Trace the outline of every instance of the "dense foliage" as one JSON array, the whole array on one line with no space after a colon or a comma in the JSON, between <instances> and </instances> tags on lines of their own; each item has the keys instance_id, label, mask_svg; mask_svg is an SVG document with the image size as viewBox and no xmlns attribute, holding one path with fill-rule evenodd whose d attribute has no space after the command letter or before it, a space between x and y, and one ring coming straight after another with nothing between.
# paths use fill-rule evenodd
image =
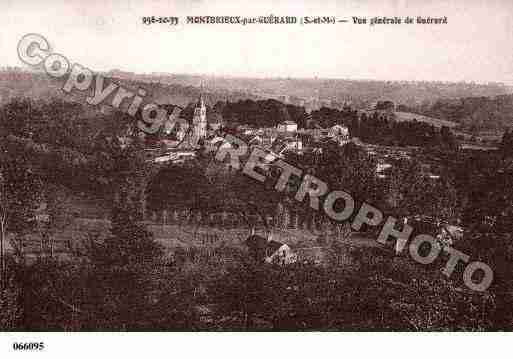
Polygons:
<instances>
[{"instance_id":1,"label":"dense foliage","mask_svg":"<svg viewBox=\"0 0 513 359\"><path fill-rule=\"evenodd\" d=\"M229 171L206 154L185 165L163 166L153 174L141 153L141 144L136 141L123 148L116 135L130 133L130 121L119 114L108 115L100 123L81 116L81 107L61 102L46 104L20 99L0 109L0 208L10 216L5 229L22 241L26 232L41 230L33 221L43 196L51 196L49 228L44 229L47 237L55 237L66 207L58 204L60 188L49 189L59 184L74 192L89 192L102 197L112 207L109 230L103 236L93 233L83 242L72 242L69 256L64 261L41 244L43 256L30 257L19 247L5 260L0 297L0 329L11 330L492 330L513 328L513 288L509 282L513 252L511 242L513 205L511 157L508 153L510 135L505 136L503 150L491 153L455 151L450 132L419 123L398 124L379 117L357 120L352 110L320 110L312 114L313 120L326 124L349 122L352 133L369 142L427 145L425 150L438 157L446 174L443 180L434 182L425 176L415 160L398 161L394 172L385 178L376 177L376 160L353 144L340 146L333 142L322 143L320 152L286 156L287 161L322 179L332 188L349 191L358 202L367 201L400 218L422 213L451 221L460 218L466 231L461 246L473 257L491 264L496 274L495 282L486 293L469 292L457 279L447 279L434 266L423 267L381 249L347 247L340 240L324 246L330 258L323 266L307 262L284 266L253 262L240 247L225 246L183 249L172 253L160 245L142 221L147 210L185 210L198 212L203 218L220 211L230 211L248 219L257 215L262 221L287 214L279 208L292 208L300 222L316 222L323 226L328 219L312 215L306 200L301 204L293 199L299 180L291 181L283 194L273 190L278 170L272 167L265 182L260 184L238 172ZM285 119L307 122L301 109L288 107L273 100L248 103L228 103L224 109L220 105L214 110L227 116L259 124L261 110L272 125ZM4 233L1 244L8 243Z\"/></svg>"}]
</instances>

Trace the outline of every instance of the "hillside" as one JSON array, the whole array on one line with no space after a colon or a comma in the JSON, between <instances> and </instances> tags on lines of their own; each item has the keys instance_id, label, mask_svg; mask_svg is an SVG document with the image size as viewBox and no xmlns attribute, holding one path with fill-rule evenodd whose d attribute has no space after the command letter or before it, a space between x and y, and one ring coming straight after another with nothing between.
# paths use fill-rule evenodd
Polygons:
<instances>
[{"instance_id":1,"label":"hillside","mask_svg":"<svg viewBox=\"0 0 513 359\"><path fill-rule=\"evenodd\" d=\"M363 108L379 100L387 99L399 104L410 106L418 106L424 102L434 103L440 99L450 99L476 97L492 97L511 93L512 89L500 83L480 84L468 83L390 81L327 79L242 78L159 73L151 74L140 74L118 71L111 71L103 75L114 79L130 87L142 87L148 90L154 100L160 103L169 103L184 105L198 97L201 85L212 104L220 100L234 101L247 98L282 98L295 102L314 99L341 105L345 102L353 103L356 107ZM17 70L0 71L0 103L4 103L13 97L23 95L36 98L45 98L64 95L59 90L58 82L52 81L43 73L34 73Z\"/></svg>"},{"instance_id":2,"label":"hillside","mask_svg":"<svg viewBox=\"0 0 513 359\"><path fill-rule=\"evenodd\" d=\"M450 128L454 128L458 126L458 123L451 121L439 119L418 114L414 113L404 112L399 111L395 113L395 119L400 122L405 121L411 121L416 120L422 122L428 123L436 127L446 126Z\"/></svg>"},{"instance_id":3,"label":"hillside","mask_svg":"<svg viewBox=\"0 0 513 359\"><path fill-rule=\"evenodd\" d=\"M190 75L178 74L165 74L143 75L131 74L125 76L140 80L149 81L157 81L168 84L178 84L184 86L197 86L201 83L208 89L238 91L252 94L262 98L277 98L284 97L293 100L316 98L342 104L346 102L351 102L357 107L364 107L379 100L387 99L399 104L412 106L420 104L426 101L432 103L439 99L450 98L479 97L485 96L490 97L511 93L512 89L503 84L497 83L482 84L470 83L395 81L329 79L259 78L244 78Z\"/></svg>"},{"instance_id":4,"label":"hillside","mask_svg":"<svg viewBox=\"0 0 513 359\"><path fill-rule=\"evenodd\" d=\"M17 71L0 71L0 105L6 104L16 97L28 97L34 99L47 100L53 98L58 98L85 104L85 97L90 95L92 91L73 91L69 94L62 91L63 82L50 78L44 73ZM145 103L154 102L158 104L171 104L184 106L196 100L202 91L200 87L200 80L190 85L184 85L177 83L160 82L158 77L136 76L132 77L124 76L118 77L114 74L104 74L104 76L134 92L139 89L145 89L147 94L144 99ZM222 89L212 89L204 88L203 92L209 105L213 106L218 101L236 101L249 98L255 98L250 93L239 91L233 91ZM112 100L111 96L106 99L107 104Z\"/></svg>"}]
</instances>

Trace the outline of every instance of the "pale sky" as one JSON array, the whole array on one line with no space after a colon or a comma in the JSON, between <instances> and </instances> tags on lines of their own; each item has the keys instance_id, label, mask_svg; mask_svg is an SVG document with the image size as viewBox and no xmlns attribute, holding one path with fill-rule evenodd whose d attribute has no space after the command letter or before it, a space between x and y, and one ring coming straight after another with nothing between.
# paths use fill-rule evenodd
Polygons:
<instances>
[{"instance_id":1,"label":"pale sky","mask_svg":"<svg viewBox=\"0 0 513 359\"><path fill-rule=\"evenodd\" d=\"M86 0L51 0L47 1L35 0L0 0L0 66L22 66L16 51L18 40L27 33L38 33L48 38L53 50L89 68L104 71L115 68L141 73L160 72L262 77L320 77L358 79L397 80L472 81L480 82L497 81L513 85L513 0L392 0L379 1L365 0L289 0L259 1L233 0ZM337 16L351 21L332 25L267 25L185 24L185 16L218 15L247 16L262 16L271 14L285 16ZM351 16L372 17L377 16L400 17L413 16L448 17L448 25L352 25ZM142 16L180 16L181 25L174 27L164 24L142 25Z\"/></svg>"}]
</instances>

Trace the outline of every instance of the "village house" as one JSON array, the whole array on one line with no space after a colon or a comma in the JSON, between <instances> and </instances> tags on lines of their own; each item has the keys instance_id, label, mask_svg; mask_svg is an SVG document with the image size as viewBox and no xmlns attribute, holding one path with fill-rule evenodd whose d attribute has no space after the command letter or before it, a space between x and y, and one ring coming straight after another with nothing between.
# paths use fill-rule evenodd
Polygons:
<instances>
[{"instance_id":1,"label":"village house","mask_svg":"<svg viewBox=\"0 0 513 359\"><path fill-rule=\"evenodd\" d=\"M376 167L376 173L379 179L380 178L385 178L387 177L387 173L392 167L393 166L389 163L378 163Z\"/></svg>"},{"instance_id":2,"label":"village house","mask_svg":"<svg viewBox=\"0 0 513 359\"><path fill-rule=\"evenodd\" d=\"M244 135L251 135L255 133L258 130L248 125L242 124L244 125L241 125L237 126L237 132Z\"/></svg>"},{"instance_id":3,"label":"village house","mask_svg":"<svg viewBox=\"0 0 513 359\"><path fill-rule=\"evenodd\" d=\"M345 126L343 126L338 124L331 127L328 132L328 136L331 137L340 137L349 138L349 129Z\"/></svg>"},{"instance_id":4,"label":"village house","mask_svg":"<svg viewBox=\"0 0 513 359\"><path fill-rule=\"evenodd\" d=\"M290 137L285 139L285 142L287 146L287 149L292 150L297 150L299 151L303 149L303 144L302 139L297 136L295 137Z\"/></svg>"},{"instance_id":5,"label":"village house","mask_svg":"<svg viewBox=\"0 0 513 359\"><path fill-rule=\"evenodd\" d=\"M252 234L246 239L245 243L248 248L249 255L254 259L259 262L273 263L283 265L290 264L296 262L297 258L296 254L294 253L289 245L273 240L272 240L270 235L266 238L260 235Z\"/></svg>"},{"instance_id":6,"label":"village house","mask_svg":"<svg viewBox=\"0 0 513 359\"><path fill-rule=\"evenodd\" d=\"M277 130L280 132L297 132L298 128L298 126L296 122L292 121L288 120L290 121L285 121L278 124L277 126Z\"/></svg>"},{"instance_id":7,"label":"village house","mask_svg":"<svg viewBox=\"0 0 513 359\"><path fill-rule=\"evenodd\" d=\"M188 160L196 157L195 151L186 149L170 149L164 154L153 159L153 163L165 163L169 162L178 163L182 163Z\"/></svg>"},{"instance_id":8,"label":"village house","mask_svg":"<svg viewBox=\"0 0 513 359\"><path fill-rule=\"evenodd\" d=\"M294 253L289 245L277 241L271 240L267 244L267 255L265 259L266 263L271 263L283 265L287 265L296 262L298 256Z\"/></svg>"},{"instance_id":9,"label":"village house","mask_svg":"<svg viewBox=\"0 0 513 359\"><path fill-rule=\"evenodd\" d=\"M258 135L253 135L255 136L251 136L251 138L247 141L248 145L262 145L263 143L263 139L262 137Z\"/></svg>"},{"instance_id":10,"label":"village house","mask_svg":"<svg viewBox=\"0 0 513 359\"><path fill-rule=\"evenodd\" d=\"M233 146L233 145L223 137L215 135L208 137L203 143L206 151L210 153L215 153L221 150L226 150L234 147Z\"/></svg>"}]
</instances>

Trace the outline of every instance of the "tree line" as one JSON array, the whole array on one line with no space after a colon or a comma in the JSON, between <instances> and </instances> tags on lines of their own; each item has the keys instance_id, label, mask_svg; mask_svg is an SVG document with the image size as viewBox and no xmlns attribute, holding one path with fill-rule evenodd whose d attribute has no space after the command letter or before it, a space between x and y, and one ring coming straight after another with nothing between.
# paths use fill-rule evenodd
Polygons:
<instances>
[{"instance_id":1,"label":"tree line","mask_svg":"<svg viewBox=\"0 0 513 359\"><path fill-rule=\"evenodd\" d=\"M497 279L485 294L466 292L458 281L445 278L433 267L421 267L389 252L364 248L349 251L350 263L345 260L347 248L336 241L327 248L329 255L324 267L307 262L285 267L255 263L239 248L219 247L212 256L203 255L200 248L180 257L171 256L145 227L141 220L148 209L179 208L212 213L222 210L230 210L248 218L252 215L277 216L276 207L293 204L299 213L310 213L306 203L292 202L300 180L290 182L284 193L277 193L273 187L279 172L271 166L268 180L261 184L234 172L205 155L184 166L165 166L156 173L150 171L137 141L124 149L114 137L120 122L102 124L103 135L95 136L91 130L92 143L81 143L80 117L49 115L30 102L22 102L1 110L0 203L3 245L12 244L14 251L2 251L2 287L0 297L0 328L4 330L320 330L483 330L510 329L513 318L510 276L511 270L511 211L513 201L511 159L499 153L453 151L445 146L424 149L440 157L447 177L438 182L427 179L416 161L400 161L394 164L396 169L383 180L376 176L376 161L356 145L339 146L331 142L324 143L321 152L287 155L287 161L327 182L331 187L349 191L357 201L366 201L399 218L422 213L450 221L461 219L465 232L461 244L470 255L492 265ZM102 193L111 205L111 229L102 236L91 232L84 241L70 241L66 260L57 257L48 245L62 229L66 210L60 207L59 189L49 185L69 186L71 190ZM42 255L30 259L22 250L28 233L40 232ZM35 219L42 201L51 197L49 223L43 229ZM52 134L33 130L57 127L60 120L66 130ZM103 183L104 192L93 189Z\"/></svg>"}]
</instances>

